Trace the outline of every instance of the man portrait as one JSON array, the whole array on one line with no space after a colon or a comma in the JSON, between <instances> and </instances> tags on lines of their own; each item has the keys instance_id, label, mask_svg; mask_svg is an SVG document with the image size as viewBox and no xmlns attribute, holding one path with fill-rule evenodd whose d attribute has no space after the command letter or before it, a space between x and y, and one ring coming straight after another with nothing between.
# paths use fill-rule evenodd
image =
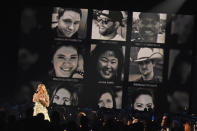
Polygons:
<instances>
[{"instance_id":1,"label":"man portrait","mask_svg":"<svg viewBox=\"0 0 197 131\"><path fill-rule=\"evenodd\" d=\"M53 32L55 36L56 37L60 38L73 39L77 39L81 37L84 37L80 31L81 30L83 30L83 34L85 34L84 31L86 31L86 28L84 24L86 24L87 15L87 11L82 9L68 8L64 8L58 7L53 10L55 10L53 15L52 18L52 26ZM82 18L82 14L84 16L85 14L86 18ZM83 29L80 29L81 28Z\"/></svg>"},{"instance_id":2,"label":"man portrait","mask_svg":"<svg viewBox=\"0 0 197 131\"><path fill-rule=\"evenodd\" d=\"M112 40L123 41L125 41L125 38L122 37L122 35L119 30L120 30L121 27L124 26L123 23L123 15L121 11L116 11L104 10L94 11L94 17L92 27L92 39ZM125 31L126 33L126 30Z\"/></svg>"},{"instance_id":3,"label":"man portrait","mask_svg":"<svg viewBox=\"0 0 197 131\"><path fill-rule=\"evenodd\" d=\"M133 18L132 31L131 41L142 42L159 43L164 43L165 35L165 24L166 16L165 14L147 13L138 12L134 12L133 14Z\"/></svg>"},{"instance_id":4,"label":"man portrait","mask_svg":"<svg viewBox=\"0 0 197 131\"><path fill-rule=\"evenodd\" d=\"M162 81L162 77L163 55L163 50L158 48L140 48L137 54L136 58L132 58L134 56L131 56L131 62L132 61L130 65L130 70L129 81L144 82L160 82ZM138 72L134 72L137 70L138 70Z\"/></svg>"}]
</instances>

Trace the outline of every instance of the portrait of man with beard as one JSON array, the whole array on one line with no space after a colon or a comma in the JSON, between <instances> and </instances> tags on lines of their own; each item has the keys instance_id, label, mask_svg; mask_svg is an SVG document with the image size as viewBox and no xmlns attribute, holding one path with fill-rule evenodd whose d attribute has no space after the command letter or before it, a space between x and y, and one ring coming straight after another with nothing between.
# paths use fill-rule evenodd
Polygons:
<instances>
[{"instance_id":1,"label":"portrait of man with beard","mask_svg":"<svg viewBox=\"0 0 197 131\"><path fill-rule=\"evenodd\" d=\"M110 40L125 41L125 39L120 35L122 34L118 33L118 29L122 27L123 25L122 20L123 22L123 15L121 11L116 11L104 10L100 10L94 13L95 19L93 19L92 30L92 39Z\"/></svg>"}]
</instances>

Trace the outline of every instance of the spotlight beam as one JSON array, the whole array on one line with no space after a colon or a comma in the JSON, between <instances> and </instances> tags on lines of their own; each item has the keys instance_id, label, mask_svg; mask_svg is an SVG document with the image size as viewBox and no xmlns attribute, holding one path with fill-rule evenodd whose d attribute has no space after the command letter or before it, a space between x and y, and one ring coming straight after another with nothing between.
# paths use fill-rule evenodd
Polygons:
<instances>
[{"instance_id":1,"label":"spotlight beam","mask_svg":"<svg viewBox=\"0 0 197 131\"><path fill-rule=\"evenodd\" d=\"M160 3L154 7L152 7L154 8L149 11L153 12L158 12L162 13L160 12L167 13L177 13L182 6L187 0L164 0L164 1Z\"/></svg>"}]
</instances>

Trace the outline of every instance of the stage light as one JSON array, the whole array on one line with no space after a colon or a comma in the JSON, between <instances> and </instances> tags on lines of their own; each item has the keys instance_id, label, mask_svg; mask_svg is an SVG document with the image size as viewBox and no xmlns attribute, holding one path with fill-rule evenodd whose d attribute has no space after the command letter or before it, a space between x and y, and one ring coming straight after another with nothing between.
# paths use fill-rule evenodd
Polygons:
<instances>
[{"instance_id":1,"label":"stage light","mask_svg":"<svg viewBox=\"0 0 197 131\"><path fill-rule=\"evenodd\" d=\"M78 113L83 116L86 116L86 113L82 112Z\"/></svg>"},{"instance_id":2,"label":"stage light","mask_svg":"<svg viewBox=\"0 0 197 131\"><path fill-rule=\"evenodd\" d=\"M62 117L65 119L63 120L66 120L66 116Z\"/></svg>"}]
</instances>

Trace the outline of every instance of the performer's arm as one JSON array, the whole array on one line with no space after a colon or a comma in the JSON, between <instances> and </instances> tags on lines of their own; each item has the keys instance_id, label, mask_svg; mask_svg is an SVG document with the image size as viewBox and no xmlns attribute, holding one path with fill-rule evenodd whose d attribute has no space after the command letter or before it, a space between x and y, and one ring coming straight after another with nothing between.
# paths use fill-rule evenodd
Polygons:
<instances>
[{"instance_id":1,"label":"performer's arm","mask_svg":"<svg viewBox=\"0 0 197 131\"><path fill-rule=\"evenodd\" d=\"M45 101L46 99L46 107L49 107L49 96L47 94Z\"/></svg>"},{"instance_id":2,"label":"performer's arm","mask_svg":"<svg viewBox=\"0 0 197 131\"><path fill-rule=\"evenodd\" d=\"M37 102L37 98L38 100L37 95L38 94L34 94L33 97L33 102Z\"/></svg>"},{"instance_id":3,"label":"performer's arm","mask_svg":"<svg viewBox=\"0 0 197 131\"><path fill-rule=\"evenodd\" d=\"M40 98L40 100L41 104L47 107L49 106L49 97L47 95L46 98Z\"/></svg>"}]
</instances>

